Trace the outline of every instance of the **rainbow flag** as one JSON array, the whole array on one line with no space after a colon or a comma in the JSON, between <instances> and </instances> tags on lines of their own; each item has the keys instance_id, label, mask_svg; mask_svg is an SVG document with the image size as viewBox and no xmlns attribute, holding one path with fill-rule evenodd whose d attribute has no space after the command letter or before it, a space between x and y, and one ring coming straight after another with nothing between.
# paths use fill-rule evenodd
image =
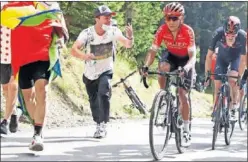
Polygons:
<instances>
[{"instance_id":1,"label":"rainbow flag","mask_svg":"<svg viewBox=\"0 0 248 162\"><path fill-rule=\"evenodd\" d=\"M1 11L1 25L7 27L11 29L14 29L19 26L37 26L39 25L46 20L57 20L59 14L62 14L62 11L57 9L54 9L37 12L37 10L33 7L35 6L25 6L23 7L11 7Z\"/></svg>"}]
</instances>

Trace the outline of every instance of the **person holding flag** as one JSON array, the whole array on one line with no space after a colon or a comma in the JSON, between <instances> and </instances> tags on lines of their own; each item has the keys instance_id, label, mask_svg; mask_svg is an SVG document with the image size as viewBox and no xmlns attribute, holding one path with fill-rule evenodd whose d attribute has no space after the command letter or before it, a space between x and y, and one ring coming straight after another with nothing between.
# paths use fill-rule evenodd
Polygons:
<instances>
[{"instance_id":1,"label":"person holding flag","mask_svg":"<svg viewBox=\"0 0 248 162\"><path fill-rule=\"evenodd\" d=\"M47 85L58 76L62 76L60 66L58 45L68 40L68 33L62 13L57 2L42 2L31 1L27 2L10 2L4 6L1 12L1 25L12 29L11 39L12 41L11 45L12 53L12 63L13 75L18 78L20 90L19 99L20 97L21 105L27 110L28 114L34 125L34 132L33 139L29 147L30 150L35 151L41 151L44 149L42 132L46 115L47 105L46 101L47 95Z\"/></svg>"}]
</instances>

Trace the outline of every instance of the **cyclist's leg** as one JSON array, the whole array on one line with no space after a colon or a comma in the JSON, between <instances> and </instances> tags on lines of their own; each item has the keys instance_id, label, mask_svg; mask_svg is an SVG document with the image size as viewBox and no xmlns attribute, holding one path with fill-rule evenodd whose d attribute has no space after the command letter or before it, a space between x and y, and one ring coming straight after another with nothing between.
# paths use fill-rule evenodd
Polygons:
<instances>
[{"instance_id":1,"label":"cyclist's leg","mask_svg":"<svg viewBox=\"0 0 248 162\"><path fill-rule=\"evenodd\" d=\"M233 111L232 112L232 117L235 118L235 112L239 107L239 91L237 83L236 84L237 79L231 78L229 78L230 89L230 93L232 100L232 106L230 107ZM238 72L240 60L240 56L236 58L237 59L232 60L230 70L229 75L234 76L238 76L239 73Z\"/></svg>"},{"instance_id":2,"label":"cyclist's leg","mask_svg":"<svg viewBox=\"0 0 248 162\"><path fill-rule=\"evenodd\" d=\"M162 54L161 57L161 59L159 61L158 68L160 72L167 72L172 71L173 67L173 65L171 63L172 59L171 54L167 51L169 50L165 49ZM158 75L158 81L160 88L160 89L164 89L166 84L166 78L162 76Z\"/></svg>"},{"instance_id":3,"label":"cyclist's leg","mask_svg":"<svg viewBox=\"0 0 248 162\"><path fill-rule=\"evenodd\" d=\"M16 132L17 126L17 117L15 109L16 108L15 106L17 98L17 82L14 78L12 74L11 64L1 64L1 82L3 90L3 93L6 101L4 117L3 121L1 123L1 133L7 134L7 129L6 124L7 126L7 121L10 117L11 115L11 123L10 121L11 128L10 132Z\"/></svg>"},{"instance_id":4,"label":"cyclist's leg","mask_svg":"<svg viewBox=\"0 0 248 162\"><path fill-rule=\"evenodd\" d=\"M184 80L184 85L178 89L179 95L181 112L183 120L183 137L182 146L188 146L190 145L191 137L189 128L190 122L190 106L188 98L188 93L189 91L192 87L194 83L192 82L195 81L195 66L188 71L188 73L185 73ZM189 57L184 57L186 58L178 58L177 61L176 67L181 66L181 67L185 66L189 59Z\"/></svg>"},{"instance_id":5,"label":"cyclist's leg","mask_svg":"<svg viewBox=\"0 0 248 162\"><path fill-rule=\"evenodd\" d=\"M217 57L215 69L215 73L218 74L226 74L228 69L228 63L225 62L222 58L223 57L219 57L220 55L217 56ZM213 110L215 105L218 95L217 97L217 95L221 86L222 82L221 81L221 77L220 77L216 75L215 77L214 75L214 97L215 95L213 106Z\"/></svg>"},{"instance_id":6,"label":"cyclist's leg","mask_svg":"<svg viewBox=\"0 0 248 162\"><path fill-rule=\"evenodd\" d=\"M184 86L179 88L179 91L180 103L182 103L182 105L181 110L183 119L185 124L183 125L185 126L184 128L188 133L189 129L189 114L190 108L188 97L188 93L191 88L192 88L195 81L195 77L194 72L195 74L195 69L193 68L194 69L190 69L188 73L183 77L185 77Z\"/></svg>"},{"instance_id":7,"label":"cyclist's leg","mask_svg":"<svg viewBox=\"0 0 248 162\"><path fill-rule=\"evenodd\" d=\"M211 72L211 73L215 73L216 63L217 56L215 52L212 57ZM212 91L213 95L213 106L215 102L216 93L215 95L215 87L214 80L214 76L212 76L210 77L211 81L211 86L213 93ZM214 107L210 107L211 111L213 108Z\"/></svg>"}]
</instances>

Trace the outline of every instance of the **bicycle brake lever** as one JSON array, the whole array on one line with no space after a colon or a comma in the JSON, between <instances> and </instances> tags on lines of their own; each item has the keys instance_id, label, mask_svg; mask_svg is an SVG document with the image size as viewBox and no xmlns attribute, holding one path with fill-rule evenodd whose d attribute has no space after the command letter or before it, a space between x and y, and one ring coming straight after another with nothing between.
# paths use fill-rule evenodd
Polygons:
<instances>
[{"instance_id":1,"label":"bicycle brake lever","mask_svg":"<svg viewBox=\"0 0 248 162\"><path fill-rule=\"evenodd\" d=\"M148 83L147 85L146 77L142 77L143 83L145 87L145 88L149 88Z\"/></svg>"}]
</instances>

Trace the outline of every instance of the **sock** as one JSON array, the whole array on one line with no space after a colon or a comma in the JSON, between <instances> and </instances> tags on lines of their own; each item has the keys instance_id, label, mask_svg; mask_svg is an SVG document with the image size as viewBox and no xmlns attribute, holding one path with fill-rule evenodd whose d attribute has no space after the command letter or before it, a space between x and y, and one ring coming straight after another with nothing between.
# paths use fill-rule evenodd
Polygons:
<instances>
[{"instance_id":1,"label":"sock","mask_svg":"<svg viewBox=\"0 0 248 162\"><path fill-rule=\"evenodd\" d=\"M35 124L34 127L35 134L40 135L41 135L42 129L42 125L40 124Z\"/></svg>"},{"instance_id":2,"label":"sock","mask_svg":"<svg viewBox=\"0 0 248 162\"><path fill-rule=\"evenodd\" d=\"M185 120L184 123L184 131L189 132L189 120Z\"/></svg>"},{"instance_id":3,"label":"sock","mask_svg":"<svg viewBox=\"0 0 248 162\"><path fill-rule=\"evenodd\" d=\"M0 123L4 123L2 124L7 125L7 120L6 119L2 119L4 120Z\"/></svg>"}]
</instances>

